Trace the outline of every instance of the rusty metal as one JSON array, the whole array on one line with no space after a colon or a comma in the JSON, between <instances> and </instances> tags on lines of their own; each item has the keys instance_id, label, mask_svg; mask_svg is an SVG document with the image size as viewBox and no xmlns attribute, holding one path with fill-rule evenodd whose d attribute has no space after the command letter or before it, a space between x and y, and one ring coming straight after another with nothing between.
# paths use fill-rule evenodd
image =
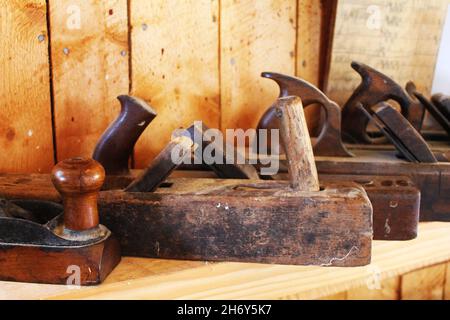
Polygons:
<instances>
[{"instance_id":1,"label":"rusty metal","mask_svg":"<svg viewBox=\"0 0 450 320\"><path fill-rule=\"evenodd\" d=\"M187 137L182 135L172 139L166 146L152 161L148 168L141 173L134 181L125 188L125 192L152 192L158 188L171 173L174 170L185 160L191 157L192 152L196 147L190 137Z\"/></svg>"},{"instance_id":2,"label":"rusty metal","mask_svg":"<svg viewBox=\"0 0 450 320\"><path fill-rule=\"evenodd\" d=\"M156 116L156 112L144 101L138 98L126 95L122 95L117 97L121 104L121 109L120 113L116 119L107 129L97 143L93 155L93 159L99 162L105 169L107 175L129 175L129 161L136 142L142 133L150 123Z\"/></svg>"},{"instance_id":3,"label":"rusty metal","mask_svg":"<svg viewBox=\"0 0 450 320\"><path fill-rule=\"evenodd\" d=\"M344 140L353 143L381 143L385 142L385 138L372 138L367 133L367 128L369 121L365 114L359 107L361 104L367 112L373 113L372 108L382 102L386 102L390 100L396 101L400 106L402 115L409 121L416 130L420 132L424 116L424 108L418 100L408 94L403 88L390 78L378 71L364 64L356 62L352 62L351 66L361 77L362 81L342 109L342 130Z\"/></svg>"},{"instance_id":4,"label":"rusty metal","mask_svg":"<svg viewBox=\"0 0 450 320\"><path fill-rule=\"evenodd\" d=\"M436 94L432 96L432 100L434 104L438 107L439 111L444 115L446 119L450 121L450 96L448 96L441 94Z\"/></svg>"},{"instance_id":5,"label":"rusty metal","mask_svg":"<svg viewBox=\"0 0 450 320\"><path fill-rule=\"evenodd\" d=\"M444 130L450 137L450 118L446 112L450 112L450 109L446 111L445 104L445 98L441 95L435 95L432 99L434 100L431 101L418 91L414 83L410 82L407 85L407 90L410 94L415 96L425 108Z\"/></svg>"},{"instance_id":6,"label":"rusty metal","mask_svg":"<svg viewBox=\"0 0 450 320\"><path fill-rule=\"evenodd\" d=\"M209 168L216 173L217 177L221 178L242 179L258 179L259 177L258 172L253 165L245 163L241 164L236 161L229 163L231 161L227 161L227 151L234 150L235 159L244 158L244 157L240 155L240 150L235 150L233 146L226 141L224 141L222 146L218 141L213 141L205 134L211 129L201 122L197 122L186 130L189 136L195 143L199 143L201 144L194 152L192 162L190 165L183 166L183 169L204 169ZM206 147L210 150L214 150L214 156L216 155L221 159L217 162L205 163L204 158L204 154Z\"/></svg>"},{"instance_id":7,"label":"rusty metal","mask_svg":"<svg viewBox=\"0 0 450 320\"><path fill-rule=\"evenodd\" d=\"M292 96L297 96L301 98L303 103L303 108L315 104L319 104L325 112L326 118L320 134L313 148L315 156L330 156L351 157L352 155L343 144L341 138L341 115L340 108L336 103L332 101L321 91L317 87L302 79L272 72L264 72L261 77L271 79L279 85L280 91L279 97ZM264 114L260 120L257 127L259 129L279 129L280 125L275 113L275 109L272 105Z\"/></svg>"},{"instance_id":8,"label":"rusty metal","mask_svg":"<svg viewBox=\"0 0 450 320\"><path fill-rule=\"evenodd\" d=\"M366 113L367 119L372 119L380 129L391 141L406 159L413 162L426 163L437 163L438 161L426 142L423 138L402 115L388 104L386 103L381 103L377 111L371 116L361 105L360 107L361 111Z\"/></svg>"}]
</instances>

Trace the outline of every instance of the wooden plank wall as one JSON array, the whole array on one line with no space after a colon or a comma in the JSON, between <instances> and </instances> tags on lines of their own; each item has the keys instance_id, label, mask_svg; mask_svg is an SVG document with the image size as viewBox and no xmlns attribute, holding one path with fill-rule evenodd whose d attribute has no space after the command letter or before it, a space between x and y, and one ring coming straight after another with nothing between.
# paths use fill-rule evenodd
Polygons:
<instances>
[{"instance_id":1,"label":"wooden plank wall","mask_svg":"<svg viewBox=\"0 0 450 320\"><path fill-rule=\"evenodd\" d=\"M48 38L45 0L23 1L0 0L0 29L1 37L0 64L2 71L0 78L1 111L0 116L0 172L45 172L51 169L53 162L53 148L50 85L48 47Z\"/></svg>"},{"instance_id":2,"label":"wooden plank wall","mask_svg":"<svg viewBox=\"0 0 450 320\"><path fill-rule=\"evenodd\" d=\"M261 71L276 71L304 77L315 84L319 83L320 39L323 5L331 2L316 0L187 0L154 1L136 0L48 0L0 1L1 44L0 61L3 68L0 89L3 105L0 121L0 172L48 172L55 162L71 156L90 156L96 141L120 110L116 95L129 93L145 98L160 114L146 131L136 147L135 158L136 167L144 167L170 138L173 129L190 125L195 120L203 120L209 126L224 129L238 126L247 129L255 126L259 117L277 96L276 84L260 78ZM309 120L313 122L319 118L309 110Z\"/></svg>"}]
</instances>

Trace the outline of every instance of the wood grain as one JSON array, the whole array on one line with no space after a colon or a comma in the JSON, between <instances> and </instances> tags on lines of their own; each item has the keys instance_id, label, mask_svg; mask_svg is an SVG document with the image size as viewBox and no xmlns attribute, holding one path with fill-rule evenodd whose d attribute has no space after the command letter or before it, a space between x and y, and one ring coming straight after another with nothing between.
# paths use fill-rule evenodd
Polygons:
<instances>
[{"instance_id":1,"label":"wood grain","mask_svg":"<svg viewBox=\"0 0 450 320\"><path fill-rule=\"evenodd\" d=\"M400 297L400 277L395 277L387 279L380 281L378 285L377 283L376 273L371 276L375 279L368 280L369 286L367 285L352 289L346 292L348 300L398 300Z\"/></svg>"},{"instance_id":2,"label":"wood grain","mask_svg":"<svg viewBox=\"0 0 450 320\"><path fill-rule=\"evenodd\" d=\"M296 191L320 191L318 176L314 156L301 100L300 97L287 97L279 98L275 104L277 117L280 117L280 133L289 166L288 170L291 188Z\"/></svg>"},{"instance_id":3,"label":"wood grain","mask_svg":"<svg viewBox=\"0 0 450 320\"><path fill-rule=\"evenodd\" d=\"M401 281L401 296L402 300L442 300L444 296L444 287L446 272L446 264L441 264L429 267L403 275Z\"/></svg>"},{"instance_id":4,"label":"wood grain","mask_svg":"<svg viewBox=\"0 0 450 320\"><path fill-rule=\"evenodd\" d=\"M312 0L305 0L301 1L298 1L297 32L297 38L296 75L317 86L319 86L320 78L320 58L322 21L322 1Z\"/></svg>"},{"instance_id":5,"label":"wood grain","mask_svg":"<svg viewBox=\"0 0 450 320\"><path fill-rule=\"evenodd\" d=\"M354 60L363 62L384 73L403 86L412 79L417 86L419 91L425 94L430 93L442 29L448 2L448 0L418 0L414 1L404 0L341 0L338 5L330 71L327 92L332 99L342 105L350 95L360 81L359 75L350 68L350 62Z\"/></svg>"},{"instance_id":6,"label":"wood grain","mask_svg":"<svg viewBox=\"0 0 450 320\"><path fill-rule=\"evenodd\" d=\"M0 82L0 95L2 103L2 111L0 117L0 172L49 172L53 164L53 151L49 75L48 40L46 17L46 0L20 1L11 1L1 0L0 5L0 31L2 35L1 39L0 64L2 68L2 74Z\"/></svg>"},{"instance_id":7,"label":"wood grain","mask_svg":"<svg viewBox=\"0 0 450 320\"><path fill-rule=\"evenodd\" d=\"M97 141L110 122L116 117L120 109L120 105L116 98L119 94L127 94L129 85L128 66L128 39L127 0L88 1L84 0L65 0L61 1L49 0L51 35L51 50L53 74L55 128L56 132L57 156L59 160L75 156L91 156Z\"/></svg>"},{"instance_id":8,"label":"wood grain","mask_svg":"<svg viewBox=\"0 0 450 320\"><path fill-rule=\"evenodd\" d=\"M321 60L321 34L323 23L322 15L323 11L322 1L311 0L298 1L297 18L296 54L296 76L297 76L317 86L320 84L320 72L321 68L320 64ZM305 110L305 115L308 122L308 126L312 132L318 129L320 121L320 106L311 106Z\"/></svg>"},{"instance_id":9,"label":"wood grain","mask_svg":"<svg viewBox=\"0 0 450 320\"><path fill-rule=\"evenodd\" d=\"M266 71L285 73L291 75L295 74L296 16L296 0L243 1L221 0L221 26L220 30L221 44L221 129L234 128L255 128L259 119L264 112L275 100L278 94L278 89L276 85L260 77L261 72Z\"/></svg>"},{"instance_id":10,"label":"wood grain","mask_svg":"<svg viewBox=\"0 0 450 320\"><path fill-rule=\"evenodd\" d=\"M291 296L296 299L309 299L325 297L341 293L365 285L374 265L378 265L382 282L386 279L426 267L450 261L450 251L448 245L450 238L450 226L445 223L423 223L420 227L419 238L415 240L393 242L375 241L373 248L373 261L371 266L347 269L343 268L330 268L270 265L239 263L213 263L134 258L125 257L103 285L93 288L85 288L74 290L59 286L50 286L5 282L0 282L0 298L34 299L38 298L79 299L169 299L173 298L212 299L277 299Z\"/></svg>"},{"instance_id":11,"label":"wood grain","mask_svg":"<svg viewBox=\"0 0 450 320\"><path fill-rule=\"evenodd\" d=\"M160 1L130 0L131 22L132 66L132 93L144 99L154 107L158 115L143 134L136 146L136 166L142 168L149 164L151 160L168 142L174 129L181 127L186 128L196 120L203 120L207 126L215 128L219 127L220 110L219 105L219 0L194 0L184 1L180 0Z\"/></svg>"}]
</instances>

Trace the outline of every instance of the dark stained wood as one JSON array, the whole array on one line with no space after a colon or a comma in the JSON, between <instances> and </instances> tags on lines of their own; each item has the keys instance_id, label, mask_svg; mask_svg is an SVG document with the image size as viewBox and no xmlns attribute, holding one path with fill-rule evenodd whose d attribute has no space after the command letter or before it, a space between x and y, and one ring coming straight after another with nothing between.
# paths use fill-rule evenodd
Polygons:
<instances>
[{"instance_id":1,"label":"dark stained wood","mask_svg":"<svg viewBox=\"0 0 450 320\"><path fill-rule=\"evenodd\" d=\"M15 244L10 244L0 243L0 280L5 281L13 281L54 284L75 285L79 283L68 282L70 276L75 274L73 267L79 267L80 272L79 277L80 282L79 285L95 285L101 283L120 261L120 248L117 239L112 236L110 236L100 242L92 245L80 247L75 246L66 248L31 246L22 246Z\"/></svg>"},{"instance_id":2,"label":"dark stained wood","mask_svg":"<svg viewBox=\"0 0 450 320\"><path fill-rule=\"evenodd\" d=\"M121 104L121 110L119 115L116 119L107 129L98 141L93 154L93 159L99 162L104 168L107 175L124 175L129 174L129 163L135 145L142 133L156 116L156 112L145 102L138 98L125 95L117 97Z\"/></svg>"},{"instance_id":3,"label":"dark stained wood","mask_svg":"<svg viewBox=\"0 0 450 320\"><path fill-rule=\"evenodd\" d=\"M105 176L104 169L95 160L82 158L74 158L63 161L56 165L52 172L51 179L63 198L64 210L53 203L43 201L39 198L32 200L26 198L12 203L2 201L1 205L9 209L18 207L23 210L7 210L6 214L0 215L0 280L56 284L77 285L90 285L97 284L103 281L119 262L121 258L119 243L109 230L98 223L97 198ZM39 190L46 192L51 191L44 188Z\"/></svg>"},{"instance_id":4,"label":"dark stained wood","mask_svg":"<svg viewBox=\"0 0 450 320\"><path fill-rule=\"evenodd\" d=\"M319 182L309 133L303 109L302 101L299 97L291 96L279 98L274 106L275 114L279 121L280 125L280 134L286 154L289 170L288 168L291 188L296 191L319 191Z\"/></svg>"},{"instance_id":5,"label":"dark stained wood","mask_svg":"<svg viewBox=\"0 0 450 320\"><path fill-rule=\"evenodd\" d=\"M99 203L100 221L120 239L123 255L166 258L257 262L291 264L355 266L369 263L372 232L372 208L366 194L362 188L350 182L324 184L325 191L299 193L289 191L288 182L221 179L170 178L153 193L130 193L117 190L100 192ZM0 195L7 198L38 199L45 198L60 202L57 192L51 187L49 175L41 175L39 179L27 180L24 175L0 176Z\"/></svg>"},{"instance_id":6,"label":"dark stained wood","mask_svg":"<svg viewBox=\"0 0 450 320\"><path fill-rule=\"evenodd\" d=\"M322 192L307 192L300 194L285 191L288 184L254 181L207 179L176 179L170 188L162 188L153 193L126 193L118 191L103 192L100 199L102 222L118 234L125 254L151 257L168 258L256 262L292 264L351 266L367 264L370 260L370 245L372 236L371 221L371 207L363 189L351 184L342 184L337 188L329 186Z\"/></svg>"},{"instance_id":7,"label":"dark stained wood","mask_svg":"<svg viewBox=\"0 0 450 320\"><path fill-rule=\"evenodd\" d=\"M353 181L364 187L372 204L373 210L373 240L410 240L417 237L417 231L420 213L420 192L410 179L405 176L373 176L351 175L319 175L322 182L339 181Z\"/></svg>"},{"instance_id":8,"label":"dark stained wood","mask_svg":"<svg viewBox=\"0 0 450 320\"><path fill-rule=\"evenodd\" d=\"M420 221L450 221L450 163L413 163L397 159L394 152L390 151L376 150L362 150L352 149L356 156L355 158L321 157L316 158L316 162L319 174L356 175L375 175L392 176L403 175L409 177L421 192L421 198Z\"/></svg>"}]
</instances>

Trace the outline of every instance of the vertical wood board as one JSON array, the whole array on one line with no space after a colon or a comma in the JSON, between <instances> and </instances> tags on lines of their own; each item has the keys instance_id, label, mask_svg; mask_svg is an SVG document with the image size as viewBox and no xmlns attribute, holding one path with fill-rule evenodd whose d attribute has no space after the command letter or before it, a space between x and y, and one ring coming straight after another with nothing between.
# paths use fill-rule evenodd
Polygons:
<instances>
[{"instance_id":1,"label":"vertical wood board","mask_svg":"<svg viewBox=\"0 0 450 320\"><path fill-rule=\"evenodd\" d=\"M53 164L53 147L49 74L48 39L45 0L12 1L0 0L0 29L1 39L0 64L2 68L2 75L0 81L0 95L2 103L0 118L0 172L49 172Z\"/></svg>"}]
</instances>

